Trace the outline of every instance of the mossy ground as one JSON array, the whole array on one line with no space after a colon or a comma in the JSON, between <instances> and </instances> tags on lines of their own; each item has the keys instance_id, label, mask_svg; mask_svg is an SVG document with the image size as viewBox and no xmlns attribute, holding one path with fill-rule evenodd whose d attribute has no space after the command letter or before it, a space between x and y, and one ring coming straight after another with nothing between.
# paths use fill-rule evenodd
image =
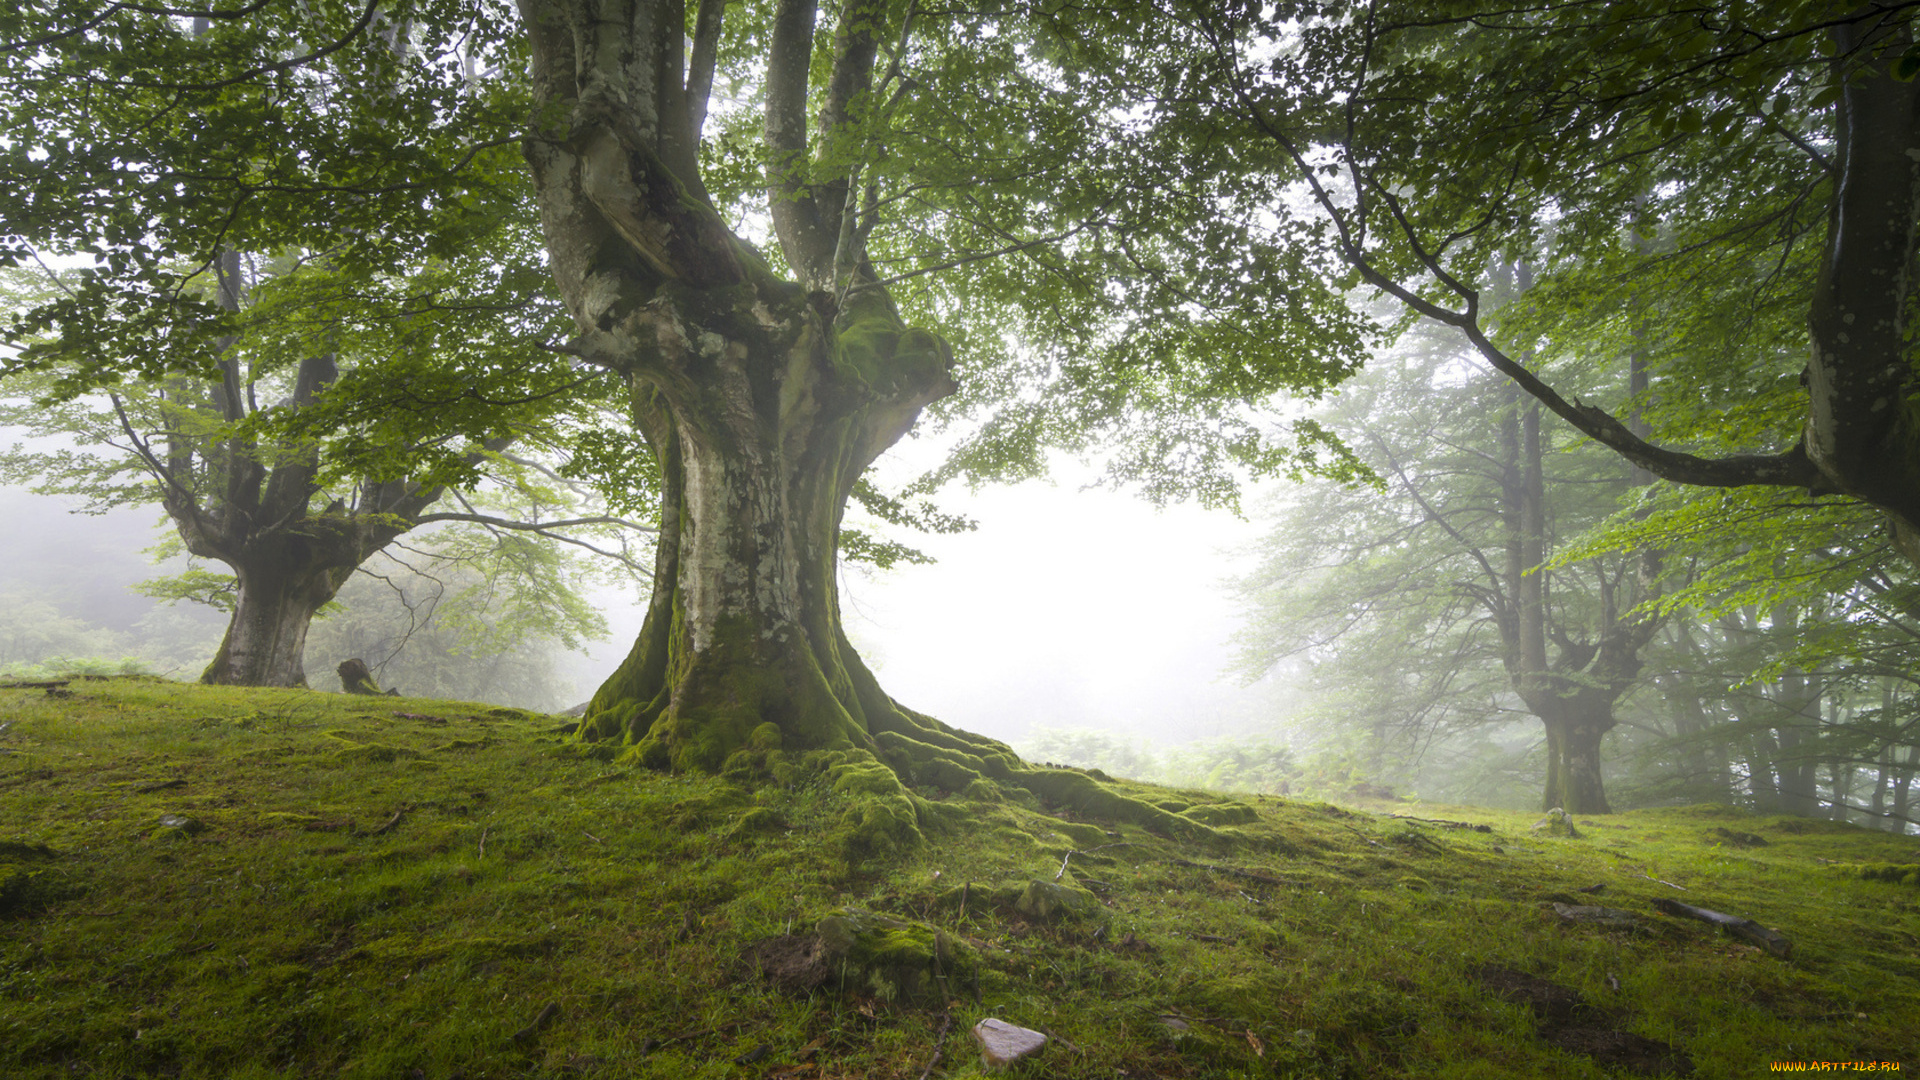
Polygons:
<instances>
[{"instance_id":1,"label":"mossy ground","mask_svg":"<svg viewBox=\"0 0 1920 1080\"><path fill-rule=\"evenodd\" d=\"M978 1074L968 1027L988 1015L1051 1033L1055 1043L1013 1075L1037 1077L1606 1077L1605 1066L1539 1039L1541 1020L1473 977L1490 965L1551 980L1611 1014L1619 1028L1676 1047L1705 1077L1753 1076L1782 1061L1920 1061L1920 891L1909 881L1920 841L1835 825L1693 807L1580 820L1578 838L1530 832L1536 816L1404 805L1367 811L1119 785L1215 829L1177 840L1130 825L1061 816L1030 798L944 798L921 850L882 857L850 851L843 822L857 799L821 775L758 787L621 767L558 734L559 719L462 703L111 680L73 682L70 697L0 689L0 1007L0 1076L31 1077L921 1077L952 1014L935 1078ZM807 930L847 907L946 931L978 962L943 1003L905 1005L832 984L801 996L776 990L749 961L754 942ZM1662 896L1753 918L1794 941L1791 960L1651 909ZM1020 907L1032 881L1052 882L1096 897L1041 921ZM1627 910L1637 929L1563 921L1552 902ZM1491 825L1485 833L1381 817L1382 809Z\"/></svg>"}]
</instances>

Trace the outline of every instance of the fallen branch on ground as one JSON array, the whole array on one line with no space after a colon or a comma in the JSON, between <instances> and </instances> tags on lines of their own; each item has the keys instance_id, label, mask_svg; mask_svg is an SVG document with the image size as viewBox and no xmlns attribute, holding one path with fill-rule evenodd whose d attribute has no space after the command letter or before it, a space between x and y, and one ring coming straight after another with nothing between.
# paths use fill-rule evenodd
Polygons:
<instances>
[{"instance_id":1,"label":"fallen branch on ground","mask_svg":"<svg viewBox=\"0 0 1920 1080\"><path fill-rule=\"evenodd\" d=\"M1490 825L1440 819L1431 819L1416 817L1411 815L1389 814L1390 818L1433 824L1450 829L1466 829L1477 832L1490 833L1494 830Z\"/></svg>"},{"instance_id":2,"label":"fallen branch on ground","mask_svg":"<svg viewBox=\"0 0 1920 1080\"><path fill-rule=\"evenodd\" d=\"M1667 899L1652 901L1656 908L1667 914L1691 918L1717 925L1764 948L1778 958L1789 958L1793 944L1783 935L1751 920Z\"/></svg>"},{"instance_id":3,"label":"fallen branch on ground","mask_svg":"<svg viewBox=\"0 0 1920 1080\"><path fill-rule=\"evenodd\" d=\"M382 835L395 826L401 819L406 811L407 807L402 807L390 818L383 824L369 833L369 835Z\"/></svg>"}]
</instances>

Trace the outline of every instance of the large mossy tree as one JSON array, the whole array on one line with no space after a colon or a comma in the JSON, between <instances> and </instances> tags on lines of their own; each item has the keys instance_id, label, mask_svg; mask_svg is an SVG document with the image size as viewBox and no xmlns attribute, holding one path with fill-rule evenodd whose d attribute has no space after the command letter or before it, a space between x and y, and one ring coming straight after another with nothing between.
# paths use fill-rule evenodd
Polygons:
<instances>
[{"instance_id":1,"label":"large mossy tree","mask_svg":"<svg viewBox=\"0 0 1920 1080\"><path fill-rule=\"evenodd\" d=\"M683 56L684 17L676 5L632 4L610 18L600 5L530 2L522 6L532 41L536 109L553 120L527 141L555 276L581 333L574 346L589 360L620 372L632 384L635 419L663 475L662 530L648 619L631 657L592 701L587 733L632 742L650 764L711 770L748 747L873 748L879 739L919 760L935 745L967 756L1001 751L894 705L859 661L841 629L835 586L837 532L855 482L912 425L922 408L953 391L950 348L934 334L906 326L862 249L863 229L846 203L846 180L815 190L804 182L815 14L812 2L783 4L774 12L765 108L773 218L791 282L732 234L704 195L696 152L723 16L715 3L697 27L690 72ZM858 139L853 108L869 108L884 5L850 5L835 36L820 129L824 156L846 152L830 144Z\"/></svg>"},{"instance_id":2,"label":"large mossy tree","mask_svg":"<svg viewBox=\"0 0 1920 1080\"><path fill-rule=\"evenodd\" d=\"M850 496L897 518L920 511L865 487L861 474L929 408L971 425L951 462L927 481L1035 476L1051 448L1106 451L1116 480L1139 482L1150 495L1230 502L1244 477L1279 471L1352 472L1352 459L1312 424L1288 425L1264 410L1284 391L1315 396L1356 368L1368 335L1302 232L1266 213L1264 183L1214 130L1159 122L1189 74L1177 55L1139 56L1142 83L1083 78L1093 58L1138 53L1140 28L1126 15L1063 19L1045 5L936 10L910 0L707 2L526 0L517 12L455 0L373 0L361 7L269 4L184 13L65 0L48 9L0 14L11 99L0 180L10 260L83 252L96 262L78 296L33 310L19 328L59 337L69 362L91 342L118 346L58 371L67 390L217 366L220 314L191 290L224 250L321 252L329 269L371 280L410 260L450 261L499 224L501 197L538 216L548 272L576 332L528 347L624 379L637 440L595 443L594 473L617 487L659 483L660 538L647 623L627 662L594 699L582 738L619 743L652 766L713 770L827 762L839 784L870 796L864 835L908 836L917 813L901 784L953 791L987 779L1174 828L1168 814L1110 794L1084 775L1030 770L998 743L955 731L892 700L854 653L841 627L834 575ZM373 368L340 401L342 417L406 396L407 370ZM437 419L478 431L500 397L480 386ZM531 171L509 178L499 155L517 142ZM402 328L422 304L374 315ZM516 275L522 303L544 290Z\"/></svg>"},{"instance_id":3,"label":"large mossy tree","mask_svg":"<svg viewBox=\"0 0 1920 1080\"><path fill-rule=\"evenodd\" d=\"M1097 264L1055 236L1028 241L1019 213L1065 216L1043 197L1087 198L1067 187L1067 173L1097 169L1097 140L1046 147L1043 129L1061 122L1057 100L1027 129L968 130L972 102L927 93L922 85L997 54L965 43L1017 32L1001 21L948 13L937 23L914 3L850 0L823 12L815 0L779 0L763 11L703 3L690 21L679 3L523 0L521 8L532 43L536 129L526 145L556 280L580 331L572 346L588 361L616 370L632 385L634 418L662 474L661 536L648 619L628 660L593 698L583 736L621 741L650 766L710 770L786 760L793 751L828 751L843 781L882 796L899 782L951 792L987 779L1037 791L1085 809L1169 823L1169 814L1111 796L1083 777L1028 769L1002 744L953 729L892 699L857 655L842 628L836 582L838 530L857 481L930 405L957 392L954 354L946 339L903 318L886 278L870 245L904 198L910 225L946 244L969 202L1004 250L984 253L881 248L921 265L1023 257L1069 280L984 304L1085 305L1100 289L1078 280ZM745 47L760 96L758 163L779 271L725 224L707 191L700 150L716 64ZM996 157L1046 178L990 211L965 190L991 180ZM1037 62L1013 61L995 77L1020 93L1046 82ZM977 153L986 175L940 170ZM949 141L910 156L936 123ZM963 302L993 291L986 276L971 279ZM1103 223L1067 220L1068 235Z\"/></svg>"}]
</instances>

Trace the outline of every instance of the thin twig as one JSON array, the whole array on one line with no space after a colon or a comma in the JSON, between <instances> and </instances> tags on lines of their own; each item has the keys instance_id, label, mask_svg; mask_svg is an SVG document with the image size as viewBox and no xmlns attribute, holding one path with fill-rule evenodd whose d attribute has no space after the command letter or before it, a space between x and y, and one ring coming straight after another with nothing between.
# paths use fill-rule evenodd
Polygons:
<instances>
[{"instance_id":1,"label":"thin twig","mask_svg":"<svg viewBox=\"0 0 1920 1080\"><path fill-rule=\"evenodd\" d=\"M1060 870L1053 879L1056 883L1061 880L1068 867L1068 863L1073 855L1078 854L1083 855L1115 847L1136 846L1147 846L1132 842L1115 842L1084 849L1070 849L1063 859Z\"/></svg>"},{"instance_id":2,"label":"thin twig","mask_svg":"<svg viewBox=\"0 0 1920 1080\"><path fill-rule=\"evenodd\" d=\"M1378 847L1382 846L1380 843L1368 837L1352 826L1343 824L1342 827L1358 836L1371 846Z\"/></svg>"},{"instance_id":3,"label":"thin twig","mask_svg":"<svg viewBox=\"0 0 1920 1080\"><path fill-rule=\"evenodd\" d=\"M390 818L382 825L371 831L369 835L377 836L386 833L400 821L407 809L404 805Z\"/></svg>"},{"instance_id":4,"label":"thin twig","mask_svg":"<svg viewBox=\"0 0 1920 1080\"><path fill-rule=\"evenodd\" d=\"M550 1001L535 1018L532 1023L516 1032L511 1037L513 1042L523 1042L531 1038L552 1019L557 1015L560 1010L557 1002Z\"/></svg>"},{"instance_id":5,"label":"thin twig","mask_svg":"<svg viewBox=\"0 0 1920 1080\"><path fill-rule=\"evenodd\" d=\"M942 1058L944 1050L944 1042L952 1022L951 1013L943 1014L943 1021L935 1040L935 1049L932 1059L920 1075L919 1080L927 1080Z\"/></svg>"},{"instance_id":6,"label":"thin twig","mask_svg":"<svg viewBox=\"0 0 1920 1080\"><path fill-rule=\"evenodd\" d=\"M484 859L485 845L488 833L490 830L490 825L483 828L483 832L478 845L478 859Z\"/></svg>"},{"instance_id":7,"label":"thin twig","mask_svg":"<svg viewBox=\"0 0 1920 1080\"><path fill-rule=\"evenodd\" d=\"M1635 876L1671 887L1681 891L1690 891L1684 886L1653 877L1643 871Z\"/></svg>"}]
</instances>

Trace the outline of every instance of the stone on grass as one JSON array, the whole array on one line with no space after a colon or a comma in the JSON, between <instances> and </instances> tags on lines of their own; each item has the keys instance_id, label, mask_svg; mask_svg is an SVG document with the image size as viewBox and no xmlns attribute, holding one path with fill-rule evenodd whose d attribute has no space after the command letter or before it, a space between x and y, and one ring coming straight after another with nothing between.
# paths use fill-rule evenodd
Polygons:
<instances>
[{"instance_id":1,"label":"stone on grass","mask_svg":"<svg viewBox=\"0 0 1920 1080\"><path fill-rule=\"evenodd\" d=\"M1564 809L1556 807L1547 811L1547 816L1534 824L1530 830L1552 836L1563 836L1576 839L1581 837L1570 815Z\"/></svg>"},{"instance_id":2,"label":"stone on grass","mask_svg":"<svg viewBox=\"0 0 1920 1080\"><path fill-rule=\"evenodd\" d=\"M981 1046L983 1061L988 1068L1001 1068L1038 1051L1048 1042L1044 1034L994 1018L986 1018L973 1027L972 1034Z\"/></svg>"},{"instance_id":3,"label":"stone on grass","mask_svg":"<svg viewBox=\"0 0 1920 1080\"><path fill-rule=\"evenodd\" d=\"M204 831L207 827L204 823L194 818L173 814L163 814L159 819L159 823L162 827L176 832L183 835L192 836Z\"/></svg>"},{"instance_id":4,"label":"stone on grass","mask_svg":"<svg viewBox=\"0 0 1920 1080\"><path fill-rule=\"evenodd\" d=\"M1089 891L1041 881L1032 880L1014 906L1019 913L1033 920L1046 922L1087 913L1098 908L1098 899Z\"/></svg>"}]
</instances>

